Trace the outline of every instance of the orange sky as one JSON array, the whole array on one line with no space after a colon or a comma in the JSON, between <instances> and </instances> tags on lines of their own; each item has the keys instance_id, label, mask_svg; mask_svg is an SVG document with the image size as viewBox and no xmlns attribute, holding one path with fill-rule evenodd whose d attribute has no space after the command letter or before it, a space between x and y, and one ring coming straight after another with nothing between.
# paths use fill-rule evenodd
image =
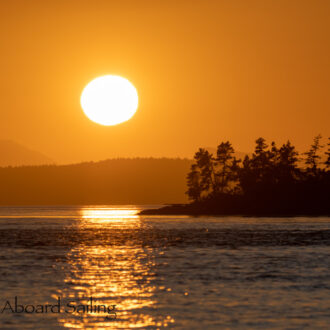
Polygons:
<instances>
[{"instance_id":1,"label":"orange sky","mask_svg":"<svg viewBox=\"0 0 330 330\"><path fill-rule=\"evenodd\" d=\"M238 151L250 151L257 136L282 142L288 138L303 152L316 134L330 135L329 125L330 113L330 0L220 1L156 1L109 1L87 0L19 1L0 1L1 66L0 139L11 139L42 152L59 162L72 162L116 157L147 156L170 156L191 157L198 146L214 146L223 140L230 140ZM138 111L131 121L112 127L100 126L87 119L80 108L80 94L85 85L94 78L106 74L120 75L130 80L138 90L140 103Z\"/></svg>"}]
</instances>

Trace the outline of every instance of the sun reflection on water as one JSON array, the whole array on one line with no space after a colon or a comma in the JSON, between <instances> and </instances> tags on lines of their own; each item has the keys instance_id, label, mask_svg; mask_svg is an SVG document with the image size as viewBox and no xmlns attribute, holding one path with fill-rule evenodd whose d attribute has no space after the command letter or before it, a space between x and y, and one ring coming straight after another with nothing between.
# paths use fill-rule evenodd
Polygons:
<instances>
[{"instance_id":1,"label":"sun reflection on water","mask_svg":"<svg viewBox=\"0 0 330 330\"><path fill-rule=\"evenodd\" d=\"M106 228L105 229L110 226L112 228L120 228L124 229L129 228L134 228L136 229L140 227L140 219L138 215L139 210L135 208L130 209L126 208L95 208L88 207L80 209L81 218L84 225L88 227L98 225L102 225L102 228ZM105 224L107 227L104 227Z\"/></svg>"},{"instance_id":2,"label":"sun reflection on water","mask_svg":"<svg viewBox=\"0 0 330 330\"><path fill-rule=\"evenodd\" d=\"M148 309L156 304L154 296L155 287L151 284L155 274L153 270L155 265L152 250L137 244L124 245L107 245L102 240L93 246L83 244L73 247L67 256L68 263L64 269L65 273L64 288L58 294L66 301L76 301L80 304L85 304L91 296L100 304L109 305L116 305L117 319L108 321L105 313L94 314L90 313L74 314L60 314L60 323L66 328L92 328L103 329L111 327L116 329L143 328L150 326L166 326L175 320L168 317L157 319L148 313ZM102 233L111 237L111 230L122 231L122 235L127 235L127 229L138 229L141 225L141 219L137 214L139 209L101 208L89 208L82 208L80 212L81 216L77 224L79 230L83 231L90 230L91 235L102 228Z\"/></svg>"}]
</instances>

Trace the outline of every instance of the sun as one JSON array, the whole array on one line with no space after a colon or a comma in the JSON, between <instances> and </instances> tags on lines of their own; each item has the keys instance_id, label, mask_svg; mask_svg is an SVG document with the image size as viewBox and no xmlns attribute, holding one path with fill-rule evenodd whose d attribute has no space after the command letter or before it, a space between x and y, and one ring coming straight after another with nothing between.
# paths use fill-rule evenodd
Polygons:
<instances>
[{"instance_id":1,"label":"sun","mask_svg":"<svg viewBox=\"0 0 330 330\"><path fill-rule=\"evenodd\" d=\"M130 119L135 113L138 107L138 96L137 91L133 85L126 79L122 77L113 75L104 75L93 80L83 89L80 100L82 108L87 117L94 122L106 126L116 125Z\"/></svg>"}]
</instances>

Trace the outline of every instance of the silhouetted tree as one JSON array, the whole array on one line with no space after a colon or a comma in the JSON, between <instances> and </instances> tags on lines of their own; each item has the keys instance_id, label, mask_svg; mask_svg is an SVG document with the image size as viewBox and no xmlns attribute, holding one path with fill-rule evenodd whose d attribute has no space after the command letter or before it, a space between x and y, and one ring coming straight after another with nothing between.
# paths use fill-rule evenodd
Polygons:
<instances>
[{"instance_id":1,"label":"silhouetted tree","mask_svg":"<svg viewBox=\"0 0 330 330\"><path fill-rule=\"evenodd\" d=\"M268 146L264 138L257 138L254 153L250 156L246 156L240 165L241 160L237 160L234 155L234 149L229 141L220 143L217 148L217 153L215 158L204 149L200 149L195 155L195 161L188 176L188 195L190 199L201 202L198 206L205 212L216 212L231 213L236 212L257 213L292 214L296 213L309 214L330 214L328 198L330 183L330 173L328 169L330 165L330 141L326 153L327 158L324 163L325 168L320 168L320 157L319 152L322 147L320 143L321 136L317 135L314 139L309 151L305 153L306 157L305 162L307 169L298 168L298 153L289 140L278 148L274 141Z\"/></svg>"},{"instance_id":2,"label":"silhouetted tree","mask_svg":"<svg viewBox=\"0 0 330 330\"><path fill-rule=\"evenodd\" d=\"M297 166L298 158L298 153L293 145L292 146L289 140L287 143L282 145L280 149L275 149L277 148L272 149L275 164L273 174L277 179L279 183L285 183L287 184L295 180L298 174Z\"/></svg>"},{"instance_id":3,"label":"silhouetted tree","mask_svg":"<svg viewBox=\"0 0 330 330\"><path fill-rule=\"evenodd\" d=\"M266 150L268 146L267 147L266 140L264 138L260 137L255 141L256 143L255 151L255 155L259 157L264 156L266 154Z\"/></svg>"},{"instance_id":4,"label":"silhouetted tree","mask_svg":"<svg viewBox=\"0 0 330 330\"><path fill-rule=\"evenodd\" d=\"M213 179L214 181L213 159L212 155L206 149L200 148L198 152L196 152L194 157L195 163L191 166L191 170L187 177L188 181L188 189L187 193L190 199L197 201L201 199L203 196L207 195L214 184Z\"/></svg>"},{"instance_id":5,"label":"silhouetted tree","mask_svg":"<svg viewBox=\"0 0 330 330\"><path fill-rule=\"evenodd\" d=\"M239 179L240 185L244 193L246 193L251 190L254 187L255 183L255 176L252 170L251 165L251 160L250 158L247 154L243 160L242 167L239 172Z\"/></svg>"},{"instance_id":6,"label":"silhouetted tree","mask_svg":"<svg viewBox=\"0 0 330 330\"><path fill-rule=\"evenodd\" d=\"M256 141L256 145L254 155L253 153L251 161L252 163L252 170L253 168L256 172L257 176L257 181L263 181L268 174L269 170L272 166L272 162L274 157L273 153L269 150L267 150L268 147L266 143L264 138L258 138Z\"/></svg>"},{"instance_id":7,"label":"silhouetted tree","mask_svg":"<svg viewBox=\"0 0 330 330\"><path fill-rule=\"evenodd\" d=\"M258 138L256 141L256 145L255 150L251 157L246 156L243 162L243 168L239 172L239 176L241 187L245 192L250 191L255 193L259 191L262 191L264 186L267 185L273 184L274 178L273 173L275 153L279 153L274 143L272 143L272 150L274 151L267 150L268 146L266 143L264 138Z\"/></svg>"},{"instance_id":8,"label":"silhouetted tree","mask_svg":"<svg viewBox=\"0 0 330 330\"><path fill-rule=\"evenodd\" d=\"M223 142L218 145L217 150L217 155L215 160L216 170L215 176L216 180L215 181L214 192L216 193L220 192L221 193L228 192L234 189L235 181L237 181L237 177L238 165L239 161L234 157L234 149L229 141Z\"/></svg>"},{"instance_id":9,"label":"silhouetted tree","mask_svg":"<svg viewBox=\"0 0 330 330\"><path fill-rule=\"evenodd\" d=\"M198 152L196 153L194 158L196 162L197 166L200 170L201 176L201 183L203 192L207 193L211 188L213 185L214 170L213 167L213 159L212 154L207 151L206 149L200 148Z\"/></svg>"},{"instance_id":10,"label":"silhouetted tree","mask_svg":"<svg viewBox=\"0 0 330 330\"><path fill-rule=\"evenodd\" d=\"M322 146L320 142L322 136L321 135L317 135L314 139L309 151L305 153L306 156L305 163L307 166L308 171L312 173L316 176L318 173L318 167L320 158L321 158L319 154L318 154Z\"/></svg>"},{"instance_id":11,"label":"silhouetted tree","mask_svg":"<svg viewBox=\"0 0 330 330\"><path fill-rule=\"evenodd\" d=\"M200 173L196 164L192 164L191 167L191 171L188 173L187 178L187 183L188 189L186 193L188 196L189 200L198 201L200 201L202 192L202 187L200 177Z\"/></svg>"},{"instance_id":12,"label":"silhouetted tree","mask_svg":"<svg viewBox=\"0 0 330 330\"><path fill-rule=\"evenodd\" d=\"M326 152L325 153L327 157L326 161L325 162L326 168L330 168L330 138L329 136L327 146L328 148Z\"/></svg>"}]
</instances>

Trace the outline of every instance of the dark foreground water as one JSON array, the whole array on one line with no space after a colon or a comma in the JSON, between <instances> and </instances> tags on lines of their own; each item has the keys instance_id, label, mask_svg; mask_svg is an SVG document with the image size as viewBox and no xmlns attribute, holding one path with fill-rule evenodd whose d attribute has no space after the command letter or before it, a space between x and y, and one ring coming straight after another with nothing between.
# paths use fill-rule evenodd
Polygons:
<instances>
[{"instance_id":1,"label":"dark foreground water","mask_svg":"<svg viewBox=\"0 0 330 330\"><path fill-rule=\"evenodd\" d=\"M325 329L330 327L330 218L296 218L184 217L137 216L138 206L125 207L58 207L0 208L0 329L83 329L127 329L131 328L150 329L174 328L179 329L303 329ZM90 296L95 309L91 311ZM15 308L15 295L18 303Z\"/></svg>"}]
</instances>

